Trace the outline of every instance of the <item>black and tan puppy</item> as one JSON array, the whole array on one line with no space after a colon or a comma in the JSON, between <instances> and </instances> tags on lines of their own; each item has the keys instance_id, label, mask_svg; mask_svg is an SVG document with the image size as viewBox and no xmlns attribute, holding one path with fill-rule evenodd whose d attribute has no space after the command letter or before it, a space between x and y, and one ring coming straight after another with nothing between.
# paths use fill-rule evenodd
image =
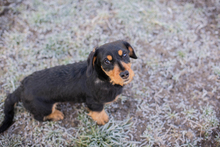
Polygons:
<instances>
[{"instance_id":1,"label":"black and tan puppy","mask_svg":"<svg viewBox=\"0 0 220 147\"><path fill-rule=\"evenodd\" d=\"M118 95L122 93L123 86L127 84L132 80L134 73L131 68L131 65L129 57L136 59L137 58L133 49L129 43L120 40L114 42L108 43L94 49L90 54L87 61L79 62L77 63L59 66L35 72L23 79L20 86L12 93L8 95L5 101L4 110L5 117L1 127L0 128L0 132L4 132L12 124L14 115L14 104L19 101L23 102L24 107L33 114L35 119L39 121L50 120L61 120L65 117L62 112L56 109L56 104L59 102L63 102L70 101L78 103L86 103L90 111L89 114L98 124L103 125L108 122L109 118L103 108L105 104L114 101Z\"/></svg>"}]
</instances>

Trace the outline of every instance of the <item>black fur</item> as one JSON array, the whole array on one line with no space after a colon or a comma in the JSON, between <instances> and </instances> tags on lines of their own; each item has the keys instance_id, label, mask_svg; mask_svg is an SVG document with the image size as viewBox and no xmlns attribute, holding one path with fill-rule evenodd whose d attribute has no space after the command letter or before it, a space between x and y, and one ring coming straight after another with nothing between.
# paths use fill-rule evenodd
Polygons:
<instances>
[{"instance_id":1,"label":"black fur","mask_svg":"<svg viewBox=\"0 0 220 147\"><path fill-rule=\"evenodd\" d=\"M106 75L106 74L101 67L102 66L107 70L112 70L115 64L122 60L126 63L130 62L129 58L123 59L117 54L117 50L122 50L129 53L128 47L130 44L124 41L116 41L96 48L94 52L93 50L86 61L66 65L58 66L51 68L35 72L23 79L20 86L12 93L8 95L5 101L4 112L5 115L4 120L0 129L0 133L5 131L13 123L14 111L14 104L19 101L23 102L24 107L33 114L35 119L39 121L43 121L44 117L52 113L52 108L55 103L59 102L63 102L70 101L78 103L85 103L91 111L102 111L105 103L113 101L116 97L118 95L122 93L123 85L113 84L110 81L110 77ZM114 62L114 65L104 65L103 61L107 54L111 54L113 57L116 56L112 62ZM137 58L134 52L130 57Z\"/></svg>"},{"instance_id":2,"label":"black fur","mask_svg":"<svg viewBox=\"0 0 220 147\"><path fill-rule=\"evenodd\" d=\"M0 133L3 132L9 128L13 122L14 112L14 104L20 100L20 94L22 90L21 86L20 88L19 86L14 92L8 95L5 101L4 107L4 111L5 117L4 115L4 120L1 127L0 128Z\"/></svg>"}]
</instances>

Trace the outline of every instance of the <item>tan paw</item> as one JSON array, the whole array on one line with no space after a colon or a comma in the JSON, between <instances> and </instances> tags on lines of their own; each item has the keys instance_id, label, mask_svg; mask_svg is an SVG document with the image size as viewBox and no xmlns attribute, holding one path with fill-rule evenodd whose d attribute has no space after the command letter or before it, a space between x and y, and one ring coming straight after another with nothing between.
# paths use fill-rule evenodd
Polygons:
<instances>
[{"instance_id":1,"label":"tan paw","mask_svg":"<svg viewBox=\"0 0 220 147\"><path fill-rule=\"evenodd\" d=\"M104 110L100 111L102 112L90 111L88 115L92 117L93 120L97 122L98 125L104 125L109 121L109 117Z\"/></svg>"},{"instance_id":2,"label":"tan paw","mask_svg":"<svg viewBox=\"0 0 220 147\"><path fill-rule=\"evenodd\" d=\"M56 121L63 120L64 119L64 115L61 111L57 110L54 111L54 112L49 115L45 117L44 116L44 120L51 120Z\"/></svg>"}]
</instances>

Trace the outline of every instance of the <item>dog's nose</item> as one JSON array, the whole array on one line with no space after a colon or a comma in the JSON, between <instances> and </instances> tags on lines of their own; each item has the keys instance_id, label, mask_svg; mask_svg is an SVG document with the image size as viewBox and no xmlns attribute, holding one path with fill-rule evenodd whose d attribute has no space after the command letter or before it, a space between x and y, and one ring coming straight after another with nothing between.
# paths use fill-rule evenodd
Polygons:
<instances>
[{"instance_id":1,"label":"dog's nose","mask_svg":"<svg viewBox=\"0 0 220 147\"><path fill-rule=\"evenodd\" d=\"M129 77L129 72L127 70L120 73L121 78L126 79Z\"/></svg>"}]
</instances>

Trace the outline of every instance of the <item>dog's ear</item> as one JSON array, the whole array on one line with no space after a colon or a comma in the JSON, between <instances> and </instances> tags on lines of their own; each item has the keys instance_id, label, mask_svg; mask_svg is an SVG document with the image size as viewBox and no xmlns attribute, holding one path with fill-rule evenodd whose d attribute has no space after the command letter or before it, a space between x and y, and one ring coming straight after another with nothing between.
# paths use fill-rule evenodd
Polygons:
<instances>
[{"instance_id":1,"label":"dog's ear","mask_svg":"<svg viewBox=\"0 0 220 147\"><path fill-rule=\"evenodd\" d=\"M96 48L95 47L91 53L90 53L88 58L87 61L87 68L86 73L87 77L90 77L92 75L94 68L94 66L97 56Z\"/></svg>"},{"instance_id":2,"label":"dog's ear","mask_svg":"<svg viewBox=\"0 0 220 147\"><path fill-rule=\"evenodd\" d=\"M133 48L132 47L128 42L124 41L122 41L125 46L128 50L129 52L129 56L132 58L137 59L137 57L135 53Z\"/></svg>"}]
</instances>

